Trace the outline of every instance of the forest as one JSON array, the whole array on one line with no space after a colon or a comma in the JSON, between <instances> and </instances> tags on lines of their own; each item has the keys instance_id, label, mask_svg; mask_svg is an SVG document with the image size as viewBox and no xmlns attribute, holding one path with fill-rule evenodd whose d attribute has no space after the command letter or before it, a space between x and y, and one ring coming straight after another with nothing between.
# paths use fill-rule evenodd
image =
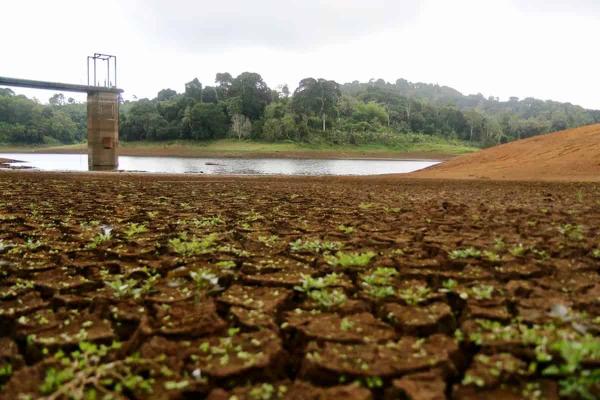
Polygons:
<instances>
[{"instance_id":1,"label":"forest","mask_svg":"<svg viewBox=\"0 0 600 400\"><path fill-rule=\"evenodd\" d=\"M572 104L528 98L520 99L513 97L506 101L481 95L464 95L452 88L435 84L412 83L400 78L394 83L378 80L340 84L331 80L310 78L302 79L292 93L286 84L271 89L258 73L246 72L234 77L229 73L217 73L214 84L205 86L196 78L187 83L182 94L170 88L159 91L155 98L122 101L120 106L121 138L126 141L167 141L179 139L199 141L229 137L273 142L284 141L337 144L382 144L392 146L409 138L416 140L426 135L461 141L484 147L554 131L600 122L600 110L588 110ZM65 144L86 141L86 105L60 94L54 95L46 105L15 93L10 89L0 89L0 143L15 144Z\"/></svg>"}]
</instances>

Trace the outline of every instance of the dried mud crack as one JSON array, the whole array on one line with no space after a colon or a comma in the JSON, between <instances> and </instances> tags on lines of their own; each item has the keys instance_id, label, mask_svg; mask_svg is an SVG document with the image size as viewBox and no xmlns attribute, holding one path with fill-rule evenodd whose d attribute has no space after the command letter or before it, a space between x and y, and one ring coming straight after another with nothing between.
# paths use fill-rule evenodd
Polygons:
<instances>
[{"instance_id":1,"label":"dried mud crack","mask_svg":"<svg viewBox=\"0 0 600 400\"><path fill-rule=\"evenodd\" d=\"M600 399L600 184L423 181L388 178L230 178L209 179L171 176L0 172L0 399L298 399L588 399Z\"/></svg>"}]
</instances>

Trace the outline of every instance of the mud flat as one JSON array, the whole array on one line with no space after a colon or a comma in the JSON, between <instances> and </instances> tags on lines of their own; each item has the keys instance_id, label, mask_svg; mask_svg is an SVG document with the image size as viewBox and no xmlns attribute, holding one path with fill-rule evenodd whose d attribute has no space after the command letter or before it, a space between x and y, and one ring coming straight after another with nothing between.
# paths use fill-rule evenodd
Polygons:
<instances>
[{"instance_id":1,"label":"mud flat","mask_svg":"<svg viewBox=\"0 0 600 400\"><path fill-rule=\"evenodd\" d=\"M599 183L532 183L366 178L253 178L0 172L0 399L37 398L96 398L169 399L197 398L222 399L524 399L597 398L600 394L600 242Z\"/></svg>"},{"instance_id":2,"label":"mud flat","mask_svg":"<svg viewBox=\"0 0 600 400\"><path fill-rule=\"evenodd\" d=\"M419 178L450 179L475 179L549 181L600 181L600 124L597 124L533 137L497 146L471 154L461 156L444 163L412 174L412 176Z\"/></svg>"}]
</instances>

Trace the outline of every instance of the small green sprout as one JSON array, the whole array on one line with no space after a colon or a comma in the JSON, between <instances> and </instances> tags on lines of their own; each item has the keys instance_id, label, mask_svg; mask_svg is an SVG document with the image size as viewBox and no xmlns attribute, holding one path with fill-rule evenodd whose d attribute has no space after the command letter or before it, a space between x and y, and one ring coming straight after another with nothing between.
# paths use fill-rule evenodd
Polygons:
<instances>
[{"instance_id":1,"label":"small green sprout","mask_svg":"<svg viewBox=\"0 0 600 400\"><path fill-rule=\"evenodd\" d=\"M466 374L465 375L462 381L462 385L474 385L478 387L482 387L485 386L485 382L483 378L474 375Z\"/></svg>"},{"instance_id":2,"label":"small green sprout","mask_svg":"<svg viewBox=\"0 0 600 400\"><path fill-rule=\"evenodd\" d=\"M342 248L342 244L338 242L333 242L317 240L308 240L304 241L301 239L299 239L290 243L290 250L293 252L303 252L318 253L323 252L334 251L338 250Z\"/></svg>"},{"instance_id":3,"label":"small green sprout","mask_svg":"<svg viewBox=\"0 0 600 400\"><path fill-rule=\"evenodd\" d=\"M520 257L524 256L527 250L527 248L521 243L518 244L509 249L510 254L514 256L515 257Z\"/></svg>"},{"instance_id":4,"label":"small green sprout","mask_svg":"<svg viewBox=\"0 0 600 400\"><path fill-rule=\"evenodd\" d=\"M212 290L219 287L218 282L219 278L208 269L200 269L196 271L191 271L189 275L195 283L197 289L201 291L208 290Z\"/></svg>"},{"instance_id":5,"label":"small green sprout","mask_svg":"<svg viewBox=\"0 0 600 400\"><path fill-rule=\"evenodd\" d=\"M349 318L343 318L340 324L340 329L344 331L348 331L352 329L354 325L354 323L349 320L347 319Z\"/></svg>"},{"instance_id":6,"label":"small green sprout","mask_svg":"<svg viewBox=\"0 0 600 400\"><path fill-rule=\"evenodd\" d=\"M318 290L333 286L339 285L340 283L341 275L334 273L333 273L320 277L314 278L308 275L302 275L301 286L295 286L294 289L301 292L307 293L312 290Z\"/></svg>"},{"instance_id":7,"label":"small green sprout","mask_svg":"<svg viewBox=\"0 0 600 400\"><path fill-rule=\"evenodd\" d=\"M169 244L175 252L184 256L191 256L211 253L215 250L215 246L218 239L218 234L213 233L201 239L195 238L197 237L188 238L186 234L182 234L177 238L169 240Z\"/></svg>"},{"instance_id":8,"label":"small green sprout","mask_svg":"<svg viewBox=\"0 0 600 400\"><path fill-rule=\"evenodd\" d=\"M574 241L581 241L584 237L583 233L583 229L581 225L563 224L558 227L558 231L568 239Z\"/></svg>"},{"instance_id":9,"label":"small green sprout","mask_svg":"<svg viewBox=\"0 0 600 400\"><path fill-rule=\"evenodd\" d=\"M483 252L483 259L492 263L496 263L500 261L501 261L501 257L496 253L492 251L486 250L484 251Z\"/></svg>"},{"instance_id":10,"label":"small green sprout","mask_svg":"<svg viewBox=\"0 0 600 400\"><path fill-rule=\"evenodd\" d=\"M183 380L181 381L166 381L164 384L164 388L167 390L180 390L184 389L190 385L188 384L190 384L188 380Z\"/></svg>"},{"instance_id":11,"label":"small green sprout","mask_svg":"<svg viewBox=\"0 0 600 400\"><path fill-rule=\"evenodd\" d=\"M135 236L148 231L147 227L144 224L130 223L127 228L124 232L127 238L127 239L131 239Z\"/></svg>"},{"instance_id":12,"label":"small green sprout","mask_svg":"<svg viewBox=\"0 0 600 400\"><path fill-rule=\"evenodd\" d=\"M495 238L494 243L494 249L499 252L505 249L506 245L503 239L501 238Z\"/></svg>"},{"instance_id":13,"label":"small green sprout","mask_svg":"<svg viewBox=\"0 0 600 400\"><path fill-rule=\"evenodd\" d=\"M472 247L470 247L463 249L459 249L451 251L449 254L450 259L455 260L460 259L464 259L473 258L477 259L481 257L481 251Z\"/></svg>"},{"instance_id":14,"label":"small green sprout","mask_svg":"<svg viewBox=\"0 0 600 400\"><path fill-rule=\"evenodd\" d=\"M458 283L456 280L452 279L447 279L449 280L445 280L442 284L442 288L443 287L442 291L449 292L453 291L456 287L457 287Z\"/></svg>"},{"instance_id":15,"label":"small green sprout","mask_svg":"<svg viewBox=\"0 0 600 400\"><path fill-rule=\"evenodd\" d=\"M398 296L402 299L409 305L416 305L424 301L428 298L431 293L431 291L428 287L424 286L416 286L407 288L398 290Z\"/></svg>"},{"instance_id":16,"label":"small green sprout","mask_svg":"<svg viewBox=\"0 0 600 400\"><path fill-rule=\"evenodd\" d=\"M488 300L492 298L492 295L494 291L494 287L489 285L479 285L471 288L471 291L476 299L481 300Z\"/></svg>"},{"instance_id":17,"label":"small green sprout","mask_svg":"<svg viewBox=\"0 0 600 400\"><path fill-rule=\"evenodd\" d=\"M112 239L112 228L106 225L102 225L104 226L101 226L101 232L96 235L86 247L88 249L95 249L100 245Z\"/></svg>"},{"instance_id":18,"label":"small green sprout","mask_svg":"<svg viewBox=\"0 0 600 400\"><path fill-rule=\"evenodd\" d=\"M346 302L347 297L343 291L338 289L323 289L319 290L314 290L307 292L307 296L312 300L316 302L321 308L328 309L333 307L338 306Z\"/></svg>"},{"instance_id":19,"label":"small green sprout","mask_svg":"<svg viewBox=\"0 0 600 400\"><path fill-rule=\"evenodd\" d=\"M342 225L338 225L337 229L341 232L346 234L350 234L354 233L355 229L355 228L341 224Z\"/></svg>"},{"instance_id":20,"label":"small green sprout","mask_svg":"<svg viewBox=\"0 0 600 400\"><path fill-rule=\"evenodd\" d=\"M395 290L391 285L391 278L397 275L398 273L395 268L378 267L371 273L362 277L361 285L365 288L368 294L376 298L383 298L395 295Z\"/></svg>"},{"instance_id":21,"label":"small green sprout","mask_svg":"<svg viewBox=\"0 0 600 400\"><path fill-rule=\"evenodd\" d=\"M269 236L260 236L258 237L258 241L262 243L266 246L268 247L272 247L276 245L280 238L276 235L271 235Z\"/></svg>"},{"instance_id":22,"label":"small green sprout","mask_svg":"<svg viewBox=\"0 0 600 400\"><path fill-rule=\"evenodd\" d=\"M218 216L213 216L209 217L204 217L197 219L192 220L192 224L196 226L196 227L203 228L212 227L224 224L224 221Z\"/></svg>"},{"instance_id":23,"label":"small green sprout","mask_svg":"<svg viewBox=\"0 0 600 400\"><path fill-rule=\"evenodd\" d=\"M369 251L362 253L347 253L339 251L334 255L325 255L325 260L329 265L334 266L339 266L343 268L356 267L363 267L368 265L372 259L376 255L373 251Z\"/></svg>"},{"instance_id":24,"label":"small green sprout","mask_svg":"<svg viewBox=\"0 0 600 400\"><path fill-rule=\"evenodd\" d=\"M274 399L277 392L275 388L272 384L267 383L263 383L261 386L255 387L250 390L249 395L252 400L269 400ZM279 396L276 397L279 398Z\"/></svg>"},{"instance_id":25,"label":"small green sprout","mask_svg":"<svg viewBox=\"0 0 600 400\"><path fill-rule=\"evenodd\" d=\"M220 261L215 264L217 266L221 268L227 269L231 269L236 267L236 263L234 261L228 260L223 260L225 261Z\"/></svg>"}]
</instances>

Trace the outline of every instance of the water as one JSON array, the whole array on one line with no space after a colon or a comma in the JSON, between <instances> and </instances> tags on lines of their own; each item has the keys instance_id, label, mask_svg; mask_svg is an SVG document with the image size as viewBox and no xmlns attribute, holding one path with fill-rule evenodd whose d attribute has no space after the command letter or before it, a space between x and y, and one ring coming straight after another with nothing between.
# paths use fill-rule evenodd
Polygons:
<instances>
[{"instance_id":1,"label":"water","mask_svg":"<svg viewBox=\"0 0 600 400\"><path fill-rule=\"evenodd\" d=\"M395 173L406 173L421 169L439 163L431 160L344 160L322 159L264 159L203 158L169 157L154 157L120 156L118 169L128 171L141 171L159 173L195 173L216 174L247 175L272 175L276 174L289 175L373 175ZM87 154L79 154L4 153L0 153L0 158L5 158L24 161L13 165L18 166L30 166L40 170L51 171L88 171Z\"/></svg>"}]
</instances>

